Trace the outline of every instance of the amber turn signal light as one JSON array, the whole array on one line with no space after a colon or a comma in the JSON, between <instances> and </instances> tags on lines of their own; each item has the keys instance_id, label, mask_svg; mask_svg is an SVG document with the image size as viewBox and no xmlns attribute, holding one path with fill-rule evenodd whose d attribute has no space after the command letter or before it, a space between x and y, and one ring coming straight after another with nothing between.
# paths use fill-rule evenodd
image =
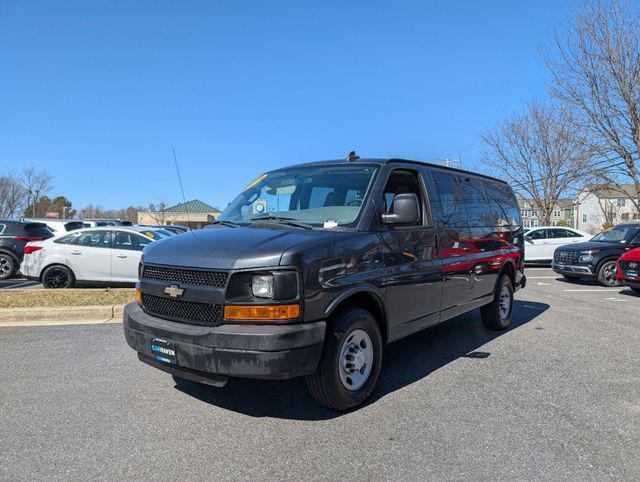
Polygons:
<instances>
[{"instance_id":1,"label":"amber turn signal light","mask_svg":"<svg viewBox=\"0 0 640 482\"><path fill-rule=\"evenodd\" d=\"M135 299L141 306L142 304L142 298L140 290L136 288L134 291L135 295Z\"/></svg>"},{"instance_id":2,"label":"amber turn signal light","mask_svg":"<svg viewBox=\"0 0 640 482\"><path fill-rule=\"evenodd\" d=\"M228 320L285 320L298 318L300 314L300 306L296 304L290 305L247 305L225 306L224 311L224 318Z\"/></svg>"}]
</instances>

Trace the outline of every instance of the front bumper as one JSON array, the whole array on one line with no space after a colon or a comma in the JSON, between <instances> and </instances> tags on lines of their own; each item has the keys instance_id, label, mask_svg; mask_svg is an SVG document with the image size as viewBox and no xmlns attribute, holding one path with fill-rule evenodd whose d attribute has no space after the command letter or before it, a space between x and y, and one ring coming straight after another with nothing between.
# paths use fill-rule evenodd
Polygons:
<instances>
[{"instance_id":1,"label":"front bumper","mask_svg":"<svg viewBox=\"0 0 640 482\"><path fill-rule=\"evenodd\" d=\"M324 321L291 325L271 325L225 324L215 327L199 326L165 320L146 314L136 302L125 306L123 324L126 341L137 352L142 361L154 365L156 354L151 351L152 340L157 337L175 342L177 365L163 365L169 373L178 370L196 375L214 374L221 376L273 379L286 379L309 374L314 372L320 360L326 325Z\"/></svg>"},{"instance_id":2,"label":"front bumper","mask_svg":"<svg viewBox=\"0 0 640 482\"><path fill-rule=\"evenodd\" d=\"M556 263L555 260L552 264L552 270L560 274L567 274L586 277L596 277L591 267L587 265L567 265Z\"/></svg>"}]
</instances>

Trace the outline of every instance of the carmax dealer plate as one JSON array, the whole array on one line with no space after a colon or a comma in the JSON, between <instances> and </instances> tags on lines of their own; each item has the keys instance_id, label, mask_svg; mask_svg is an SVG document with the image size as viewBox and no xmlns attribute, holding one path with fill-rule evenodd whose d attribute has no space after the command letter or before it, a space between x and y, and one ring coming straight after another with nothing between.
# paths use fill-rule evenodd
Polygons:
<instances>
[{"instance_id":1,"label":"carmax dealer plate","mask_svg":"<svg viewBox=\"0 0 640 482\"><path fill-rule=\"evenodd\" d=\"M151 350L155 359L158 361L169 364L176 364L176 352L175 343L169 340L154 338L151 343Z\"/></svg>"}]
</instances>

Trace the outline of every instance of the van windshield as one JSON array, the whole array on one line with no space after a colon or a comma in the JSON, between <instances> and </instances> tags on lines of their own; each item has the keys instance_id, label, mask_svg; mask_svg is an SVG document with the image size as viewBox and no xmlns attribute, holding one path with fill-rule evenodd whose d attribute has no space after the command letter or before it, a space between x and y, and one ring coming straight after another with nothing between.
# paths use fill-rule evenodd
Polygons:
<instances>
[{"instance_id":1,"label":"van windshield","mask_svg":"<svg viewBox=\"0 0 640 482\"><path fill-rule=\"evenodd\" d=\"M305 166L275 171L260 176L232 201L217 220L243 224L250 224L264 219L277 222L278 219L295 221L316 227L333 228L339 226L353 226L358 218L376 174L378 168L368 165L342 165L338 166Z\"/></svg>"}]
</instances>

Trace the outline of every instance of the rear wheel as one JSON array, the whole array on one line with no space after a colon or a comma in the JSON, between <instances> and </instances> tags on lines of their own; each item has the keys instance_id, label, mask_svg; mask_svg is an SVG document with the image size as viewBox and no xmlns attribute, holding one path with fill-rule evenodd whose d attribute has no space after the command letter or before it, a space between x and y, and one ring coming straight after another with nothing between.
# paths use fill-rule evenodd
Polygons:
<instances>
[{"instance_id":1,"label":"rear wheel","mask_svg":"<svg viewBox=\"0 0 640 482\"><path fill-rule=\"evenodd\" d=\"M44 288L51 289L60 289L73 287L75 283L75 279L73 274L70 269L65 266L59 265L49 267L45 270L42 276L42 281Z\"/></svg>"},{"instance_id":2,"label":"rear wheel","mask_svg":"<svg viewBox=\"0 0 640 482\"><path fill-rule=\"evenodd\" d=\"M493 301L481 308L481 318L486 327L493 330L503 330L507 328L511 322L514 298L513 295L514 294L513 285L510 277L506 275L502 275L495 293Z\"/></svg>"},{"instance_id":3,"label":"rear wheel","mask_svg":"<svg viewBox=\"0 0 640 482\"><path fill-rule=\"evenodd\" d=\"M18 264L14 258L10 255L5 253L0 253L0 279L8 279L14 276L17 271Z\"/></svg>"},{"instance_id":4,"label":"rear wheel","mask_svg":"<svg viewBox=\"0 0 640 482\"><path fill-rule=\"evenodd\" d=\"M312 396L319 403L333 410L343 411L361 404L368 398L377 383L382 361L382 339L377 322L371 313L359 308L349 308L338 315L328 332L319 365L315 373L307 376L307 385Z\"/></svg>"},{"instance_id":5,"label":"rear wheel","mask_svg":"<svg viewBox=\"0 0 640 482\"><path fill-rule=\"evenodd\" d=\"M608 287L613 287L620 286L621 282L617 278L617 262L614 260L609 260L601 263L597 270L597 274L598 282L602 285Z\"/></svg>"}]
</instances>

